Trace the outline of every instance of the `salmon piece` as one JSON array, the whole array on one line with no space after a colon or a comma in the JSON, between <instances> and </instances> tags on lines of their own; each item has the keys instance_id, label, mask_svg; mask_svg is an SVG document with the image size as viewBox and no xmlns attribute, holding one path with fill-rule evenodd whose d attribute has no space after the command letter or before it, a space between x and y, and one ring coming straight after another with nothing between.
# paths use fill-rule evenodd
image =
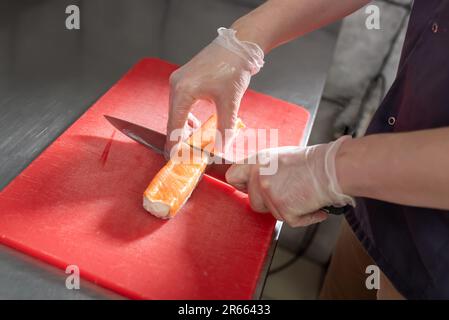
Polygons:
<instances>
[{"instance_id":1,"label":"salmon piece","mask_svg":"<svg viewBox=\"0 0 449 320\"><path fill-rule=\"evenodd\" d=\"M192 193L202 176L205 170L209 160L207 155L193 149L190 145L212 152L215 139L217 124L217 116L213 115L202 125L200 129L194 132L180 148L183 156L187 155L188 157L184 159L170 159L167 163L155 176L145 191L143 197L143 207L152 214L160 218L168 219L174 217L178 211L188 199ZM243 124L239 119L237 128L242 128Z\"/></svg>"},{"instance_id":2,"label":"salmon piece","mask_svg":"<svg viewBox=\"0 0 449 320\"><path fill-rule=\"evenodd\" d=\"M144 192L143 201L143 207L152 214L160 218L172 218L187 200L190 196L200 179L208 163L207 155L206 156L194 157L192 161L187 163L176 160L169 160L165 166L158 172ZM190 152L192 148L184 143L182 146L183 152Z\"/></svg>"}]
</instances>

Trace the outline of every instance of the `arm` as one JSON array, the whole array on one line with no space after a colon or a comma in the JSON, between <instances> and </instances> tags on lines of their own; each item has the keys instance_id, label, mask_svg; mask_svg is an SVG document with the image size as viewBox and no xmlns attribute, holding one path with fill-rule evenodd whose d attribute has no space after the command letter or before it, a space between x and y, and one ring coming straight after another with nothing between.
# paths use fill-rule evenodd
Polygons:
<instances>
[{"instance_id":1,"label":"arm","mask_svg":"<svg viewBox=\"0 0 449 320\"><path fill-rule=\"evenodd\" d=\"M371 1L367 0L341 0L337 1L333 0L270 0L236 21L231 27L237 31L237 37L241 40L250 41L258 44L266 53L278 46L289 41L340 19L360 8Z\"/></svg>"},{"instance_id":2,"label":"arm","mask_svg":"<svg viewBox=\"0 0 449 320\"><path fill-rule=\"evenodd\" d=\"M343 143L336 157L337 174L343 193L355 196L367 197L401 204L405 205L443 209L449 210L449 127L444 128L403 133L383 134L373 135L347 141Z\"/></svg>"},{"instance_id":3,"label":"arm","mask_svg":"<svg viewBox=\"0 0 449 320\"><path fill-rule=\"evenodd\" d=\"M331 205L343 206L347 204L355 205L352 197L366 197L406 205L449 210L449 127L438 129L425 130L403 133L378 134L355 139L346 136L328 144L317 145L305 148L296 147L269 149L258 153L271 162L277 163L277 171L270 175L262 175L260 164L243 164L233 165L226 174L227 181L237 188L248 190L251 206L256 212L270 211L277 219L286 221L291 226L303 226L322 221L328 217L325 213L317 210L323 207Z\"/></svg>"}]
</instances>

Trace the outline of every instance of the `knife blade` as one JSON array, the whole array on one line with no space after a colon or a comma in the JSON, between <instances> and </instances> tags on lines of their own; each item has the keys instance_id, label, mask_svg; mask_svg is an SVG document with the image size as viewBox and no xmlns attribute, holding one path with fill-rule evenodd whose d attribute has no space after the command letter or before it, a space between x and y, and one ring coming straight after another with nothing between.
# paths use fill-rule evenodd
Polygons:
<instances>
[{"instance_id":1,"label":"knife blade","mask_svg":"<svg viewBox=\"0 0 449 320\"><path fill-rule=\"evenodd\" d=\"M113 125L117 129L128 137L137 142L151 149L157 153L165 156L165 150L166 135L157 131L108 115L104 115L107 121ZM203 152L214 158L213 159L212 163L207 166L206 170L206 174L209 175L226 183L225 174L233 162L214 154L211 154L204 150L199 149ZM338 215L346 213L350 208L350 206L338 207L329 206L319 209L329 214ZM193 146L191 147L195 148L197 147Z\"/></svg>"},{"instance_id":2,"label":"knife blade","mask_svg":"<svg viewBox=\"0 0 449 320\"><path fill-rule=\"evenodd\" d=\"M151 129L120 119L107 115L103 116L117 129L128 137L137 142L151 149L157 153L166 156L165 150L166 135ZM211 176L224 182L226 182L225 175L226 172L233 163L232 161L223 158L218 155L208 153L207 151L191 146L197 149L213 158L213 162L206 167L206 174Z\"/></svg>"}]
</instances>

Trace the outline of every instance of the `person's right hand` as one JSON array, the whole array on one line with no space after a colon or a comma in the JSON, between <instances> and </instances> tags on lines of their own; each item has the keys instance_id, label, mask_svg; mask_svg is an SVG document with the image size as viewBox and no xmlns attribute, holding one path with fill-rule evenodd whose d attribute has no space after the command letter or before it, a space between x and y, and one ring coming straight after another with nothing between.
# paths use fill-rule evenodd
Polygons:
<instances>
[{"instance_id":1,"label":"person's right hand","mask_svg":"<svg viewBox=\"0 0 449 320\"><path fill-rule=\"evenodd\" d=\"M235 30L220 28L218 37L200 52L189 62L171 74L170 81L169 116L167 126L167 135L166 152L170 153L181 137L177 136L169 137L175 129L181 129L185 128L193 104L200 99L209 100L215 104L218 118L217 128L223 143L225 136L225 130L234 128L241 99L249 84L251 76L257 73L263 65L263 51L258 45L249 42L239 41L235 35ZM218 143L218 148L224 151L229 141L224 145ZM182 138L186 138L184 133Z\"/></svg>"},{"instance_id":2,"label":"person's right hand","mask_svg":"<svg viewBox=\"0 0 449 320\"><path fill-rule=\"evenodd\" d=\"M255 212L271 212L276 219L287 222L292 227L305 226L325 220L328 215L319 209L328 206L343 207L347 205L355 206L355 201L351 196L344 194L337 176L337 155L341 146L351 136L344 136L336 141L325 144L310 146L305 148L297 146L283 147L262 150L241 163L233 164L226 173L227 182L237 188L248 193L250 205Z\"/></svg>"}]
</instances>

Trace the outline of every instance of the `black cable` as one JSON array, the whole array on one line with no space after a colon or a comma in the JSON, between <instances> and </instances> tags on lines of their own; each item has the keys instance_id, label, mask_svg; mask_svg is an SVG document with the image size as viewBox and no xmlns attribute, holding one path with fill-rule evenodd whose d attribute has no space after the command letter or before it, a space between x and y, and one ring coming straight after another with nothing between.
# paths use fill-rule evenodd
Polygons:
<instances>
[{"instance_id":1,"label":"black cable","mask_svg":"<svg viewBox=\"0 0 449 320\"><path fill-rule=\"evenodd\" d=\"M317 232L319 228L319 224L318 223L311 226L306 229L304 237L294 257L293 257L289 260L283 264L277 267L270 270L268 274L269 275L271 275L281 271L289 267L290 266L303 256L309 248L314 239Z\"/></svg>"},{"instance_id":2,"label":"black cable","mask_svg":"<svg viewBox=\"0 0 449 320\"><path fill-rule=\"evenodd\" d=\"M322 101L326 101L331 103L336 104L343 108L346 106L349 101L346 99L340 99L334 98L327 96L323 95L321 98Z\"/></svg>"}]
</instances>

